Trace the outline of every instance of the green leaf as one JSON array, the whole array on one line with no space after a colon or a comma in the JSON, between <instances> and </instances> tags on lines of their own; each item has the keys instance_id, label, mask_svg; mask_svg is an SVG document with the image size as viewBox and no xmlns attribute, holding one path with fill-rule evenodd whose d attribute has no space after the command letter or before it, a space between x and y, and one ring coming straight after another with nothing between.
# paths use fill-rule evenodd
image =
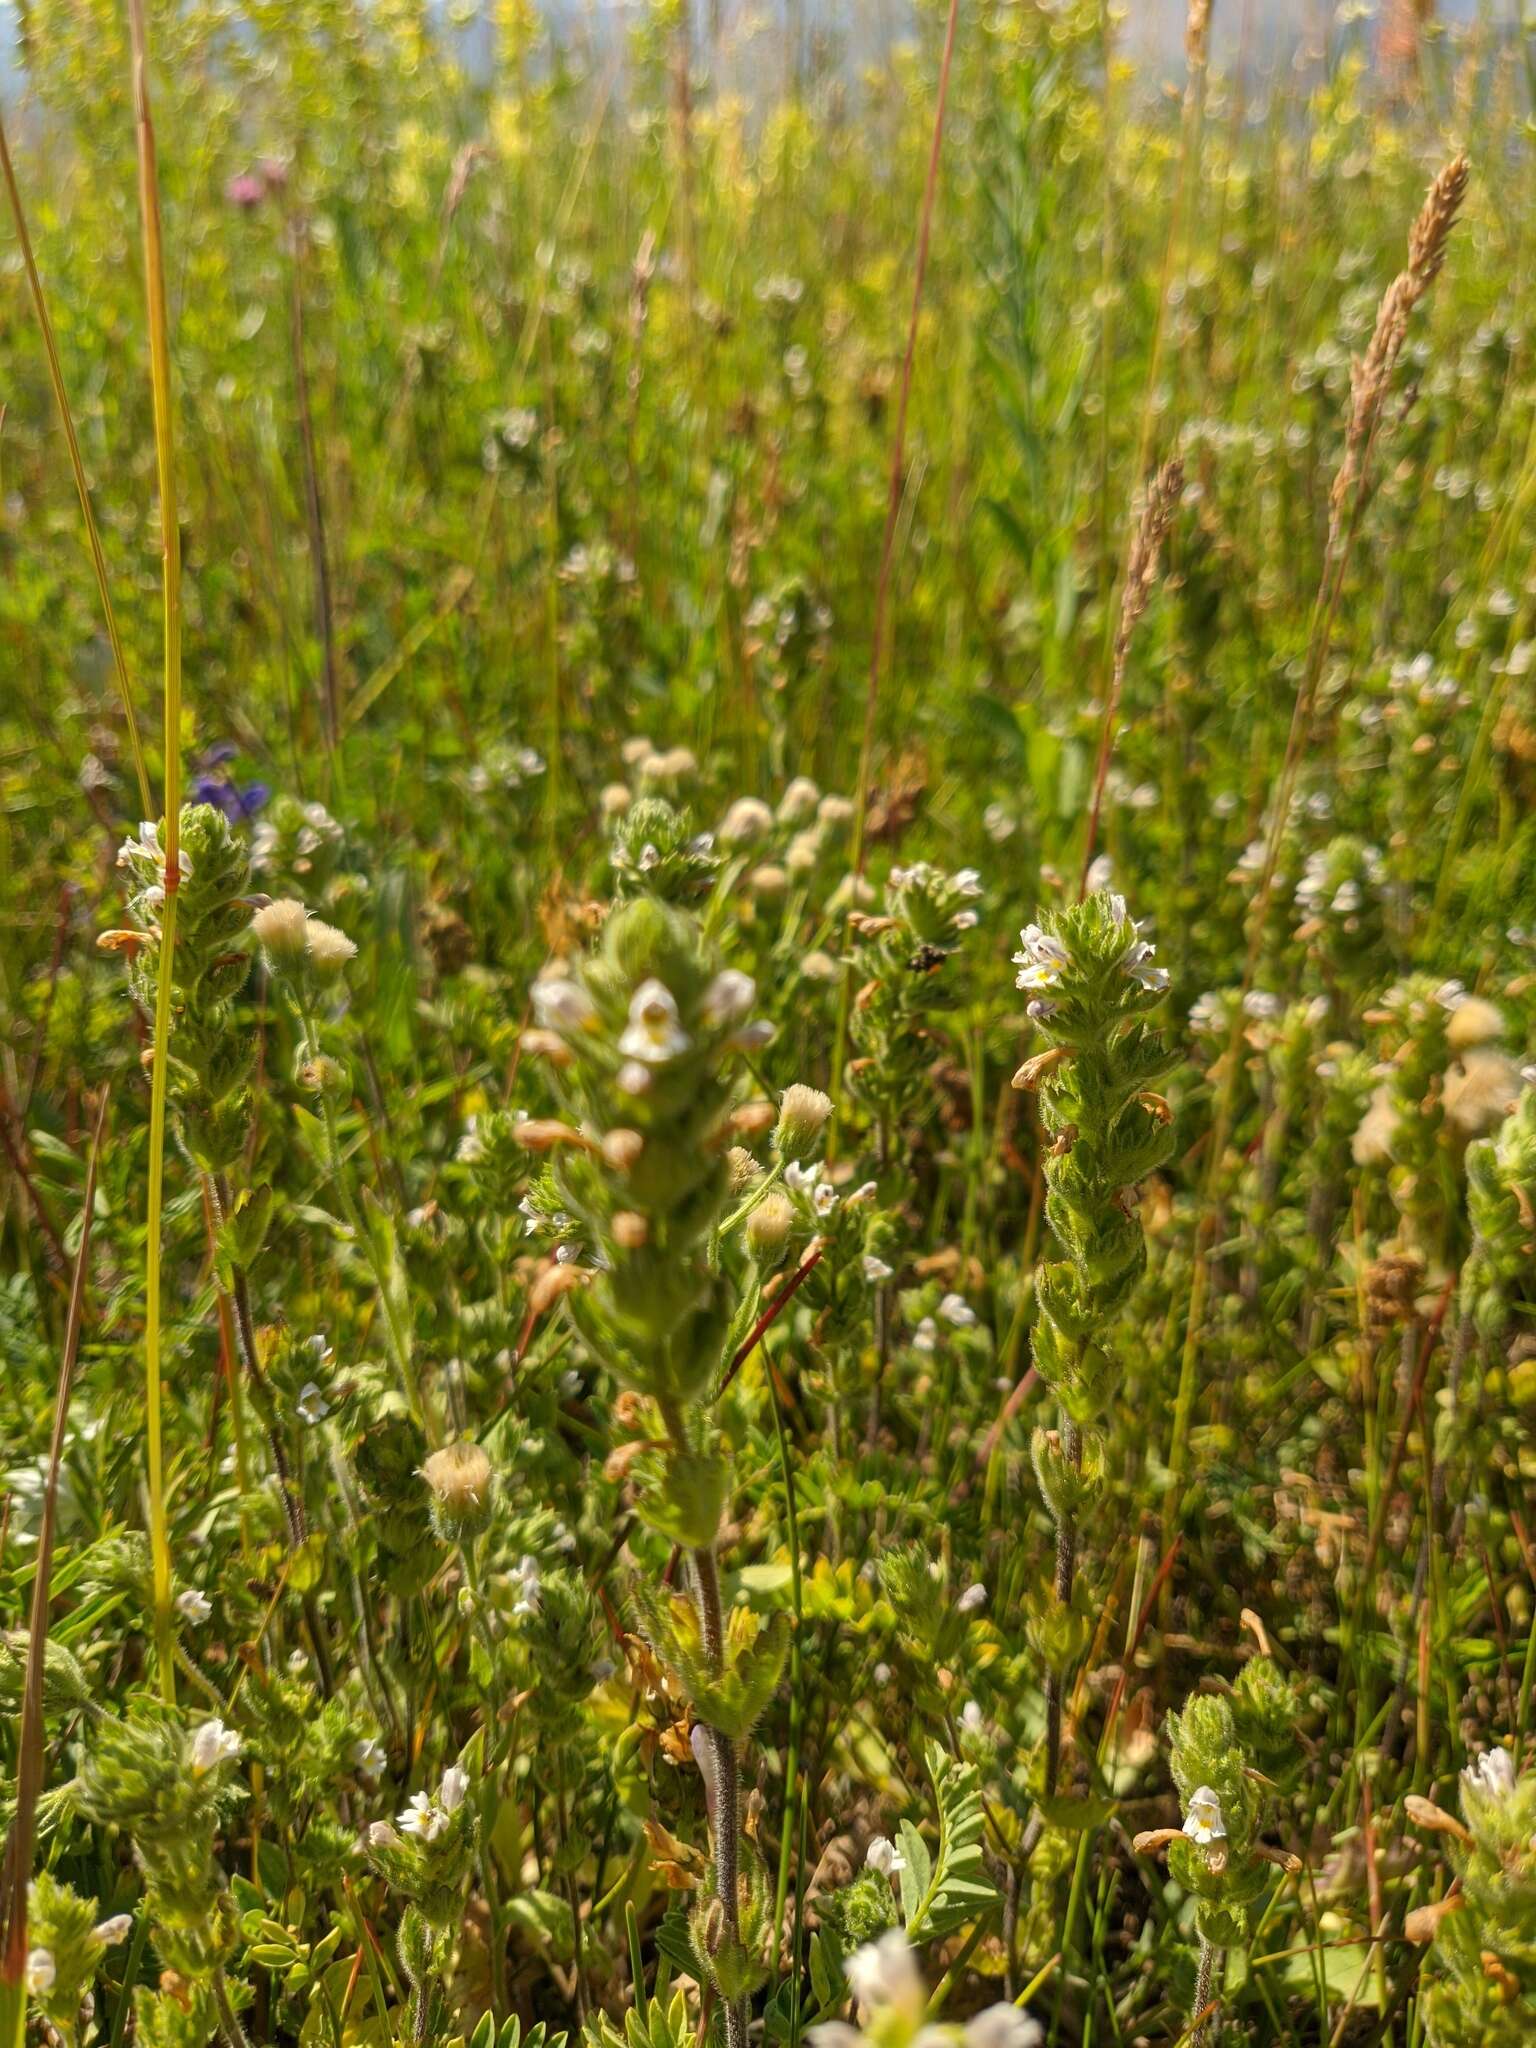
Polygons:
<instances>
[{"instance_id":1,"label":"green leaf","mask_svg":"<svg viewBox=\"0 0 1536 2048\"><path fill-rule=\"evenodd\" d=\"M932 1862L927 1847L915 1826L904 1818L898 1829L899 1844L905 1866L898 1872L904 1917L910 1925L929 1889L932 1877Z\"/></svg>"},{"instance_id":2,"label":"green leaf","mask_svg":"<svg viewBox=\"0 0 1536 2048\"><path fill-rule=\"evenodd\" d=\"M1043 1797L1038 1801L1043 1818L1053 1826L1068 1830L1085 1831L1103 1826L1116 1810L1117 1802L1109 1797Z\"/></svg>"},{"instance_id":3,"label":"green leaf","mask_svg":"<svg viewBox=\"0 0 1536 2048\"><path fill-rule=\"evenodd\" d=\"M990 1912L998 1902L996 1890L986 1875L982 1857L983 1809L976 1768L953 1759L937 1743L928 1746L926 1761L933 1781L939 1813L939 1851L924 1882L914 1888L915 1900L909 1904L906 1872L901 1873L909 1939L915 1942L942 1937ZM902 1852L910 1857L909 1840L922 1846L914 1828L905 1822L901 1828Z\"/></svg>"},{"instance_id":4,"label":"green leaf","mask_svg":"<svg viewBox=\"0 0 1536 2048\"><path fill-rule=\"evenodd\" d=\"M736 1576L739 1584L749 1592L770 1593L782 1590L792 1583L793 1574L791 1565L785 1561L743 1566Z\"/></svg>"}]
</instances>

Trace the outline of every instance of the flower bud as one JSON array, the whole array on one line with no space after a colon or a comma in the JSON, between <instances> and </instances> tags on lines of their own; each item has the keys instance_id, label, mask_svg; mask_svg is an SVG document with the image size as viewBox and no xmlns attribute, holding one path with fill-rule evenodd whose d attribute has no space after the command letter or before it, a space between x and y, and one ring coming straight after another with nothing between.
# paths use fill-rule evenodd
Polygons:
<instances>
[{"instance_id":1,"label":"flower bud","mask_svg":"<svg viewBox=\"0 0 1536 2048\"><path fill-rule=\"evenodd\" d=\"M794 1208L788 1198L777 1188L768 1193L750 1214L745 1225L748 1244L755 1258L765 1263L773 1260L782 1253L794 1222Z\"/></svg>"},{"instance_id":2,"label":"flower bud","mask_svg":"<svg viewBox=\"0 0 1536 2048\"><path fill-rule=\"evenodd\" d=\"M834 1108L830 1097L818 1089L796 1082L785 1090L781 1102L774 1143L780 1157L797 1162L819 1151L823 1132Z\"/></svg>"},{"instance_id":3,"label":"flower bud","mask_svg":"<svg viewBox=\"0 0 1536 2048\"><path fill-rule=\"evenodd\" d=\"M420 1470L433 1496L432 1512L435 1528L446 1541L462 1542L480 1533L489 1522L493 1472L489 1457L478 1444L463 1442L447 1445L429 1456Z\"/></svg>"},{"instance_id":4,"label":"flower bud","mask_svg":"<svg viewBox=\"0 0 1536 2048\"><path fill-rule=\"evenodd\" d=\"M349 1087L350 1077L345 1065L326 1054L320 1054L314 1059L300 1062L297 1074L299 1085L309 1092L337 1099L344 1097Z\"/></svg>"},{"instance_id":5,"label":"flower bud","mask_svg":"<svg viewBox=\"0 0 1536 2048\"><path fill-rule=\"evenodd\" d=\"M630 1171L638 1161L644 1151L644 1139L638 1131L624 1127L618 1127L607 1132L601 1140L600 1150L605 1163L613 1170L620 1173Z\"/></svg>"},{"instance_id":6,"label":"flower bud","mask_svg":"<svg viewBox=\"0 0 1536 2048\"><path fill-rule=\"evenodd\" d=\"M759 1176L761 1170L749 1151L739 1146L732 1146L726 1156L730 1193L742 1194L751 1188Z\"/></svg>"}]
</instances>

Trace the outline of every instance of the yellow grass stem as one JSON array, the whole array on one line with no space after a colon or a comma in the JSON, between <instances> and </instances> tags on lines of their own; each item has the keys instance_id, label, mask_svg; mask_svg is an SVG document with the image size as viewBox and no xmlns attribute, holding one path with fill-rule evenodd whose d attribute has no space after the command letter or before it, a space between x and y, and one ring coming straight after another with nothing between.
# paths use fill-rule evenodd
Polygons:
<instances>
[{"instance_id":1,"label":"yellow grass stem","mask_svg":"<svg viewBox=\"0 0 1536 2048\"><path fill-rule=\"evenodd\" d=\"M143 0L130 0L129 11L140 201L162 548L164 665L164 893L154 1026L146 1251L145 1371L146 1375L146 1444L156 1648L160 1688L168 1704L174 1700L170 1555L167 1532L162 1436L162 1245L167 1078L171 1031L171 1004L179 865L181 640L179 536L173 462L169 343L155 142L148 93L148 52Z\"/></svg>"}]
</instances>

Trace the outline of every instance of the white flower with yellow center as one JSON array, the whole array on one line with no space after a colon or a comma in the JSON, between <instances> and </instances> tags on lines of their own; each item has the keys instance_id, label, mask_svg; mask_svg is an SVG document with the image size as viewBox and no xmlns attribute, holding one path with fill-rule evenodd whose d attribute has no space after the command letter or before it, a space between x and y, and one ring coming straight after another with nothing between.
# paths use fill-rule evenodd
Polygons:
<instances>
[{"instance_id":1,"label":"white flower with yellow center","mask_svg":"<svg viewBox=\"0 0 1536 2048\"><path fill-rule=\"evenodd\" d=\"M448 1817L426 1792L419 1792L413 1796L406 1809L397 1816L398 1828L405 1834L413 1836L425 1843L432 1843L448 1825Z\"/></svg>"},{"instance_id":2,"label":"white flower with yellow center","mask_svg":"<svg viewBox=\"0 0 1536 2048\"><path fill-rule=\"evenodd\" d=\"M1205 1846L1219 1839L1224 1839L1227 1833L1218 1796L1208 1785L1197 1788L1189 1801L1183 1826L1184 1835L1201 1846Z\"/></svg>"},{"instance_id":3,"label":"white flower with yellow center","mask_svg":"<svg viewBox=\"0 0 1536 2048\"><path fill-rule=\"evenodd\" d=\"M235 1759L240 1754L241 1744L239 1736L227 1728L221 1719L212 1719L198 1727L193 1736L190 1759L193 1777L201 1777L224 1762Z\"/></svg>"},{"instance_id":4,"label":"white flower with yellow center","mask_svg":"<svg viewBox=\"0 0 1536 2048\"><path fill-rule=\"evenodd\" d=\"M627 1024L618 1041L618 1049L623 1058L647 1065L665 1064L689 1049L692 1040L682 1027L676 1000L661 981L652 976L640 984L630 1001Z\"/></svg>"}]
</instances>

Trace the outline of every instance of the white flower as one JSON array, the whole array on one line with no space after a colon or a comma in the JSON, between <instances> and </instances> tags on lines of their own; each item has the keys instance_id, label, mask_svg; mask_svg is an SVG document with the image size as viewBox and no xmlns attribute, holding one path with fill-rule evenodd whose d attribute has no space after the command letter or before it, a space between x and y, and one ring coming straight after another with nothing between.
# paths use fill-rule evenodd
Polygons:
<instances>
[{"instance_id":1,"label":"white flower","mask_svg":"<svg viewBox=\"0 0 1536 2048\"><path fill-rule=\"evenodd\" d=\"M988 1596L986 1587L978 1582L971 1585L960 1595L956 1603L957 1611L963 1615L979 1611L986 1606Z\"/></svg>"},{"instance_id":2,"label":"white flower","mask_svg":"<svg viewBox=\"0 0 1536 2048\"><path fill-rule=\"evenodd\" d=\"M1255 989L1244 995L1241 1006L1245 1016L1258 1021L1271 1021L1283 1012L1284 1002L1280 996L1263 990Z\"/></svg>"},{"instance_id":3,"label":"white flower","mask_svg":"<svg viewBox=\"0 0 1536 2048\"><path fill-rule=\"evenodd\" d=\"M960 1716L960 1726L967 1734L978 1735L983 1732L985 1725L985 1717L979 1704L974 1700L970 1700L965 1703Z\"/></svg>"},{"instance_id":4,"label":"white flower","mask_svg":"<svg viewBox=\"0 0 1536 2048\"><path fill-rule=\"evenodd\" d=\"M46 1948L38 1947L30 1950L26 1958L25 1971L26 1989L31 1996L40 1998L52 1990L56 1979L56 1965L52 1953Z\"/></svg>"},{"instance_id":5,"label":"white flower","mask_svg":"<svg viewBox=\"0 0 1536 2048\"><path fill-rule=\"evenodd\" d=\"M935 1350L937 1338L937 1326L932 1317L924 1317L919 1323L912 1337L912 1349L923 1355L931 1355Z\"/></svg>"},{"instance_id":6,"label":"white flower","mask_svg":"<svg viewBox=\"0 0 1536 2048\"><path fill-rule=\"evenodd\" d=\"M221 1719L215 1718L199 1726L193 1734L190 1759L193 1775L197 1777L204 1775L224 1762L235 1759L240 1754L241 1744L239 1736L227 1728Z\"/></svg>"},{"instance_id":7,"label":"white flower","mask_svg":"<svg viewBox=\"0 0 1536 2048\"><path fill-rule=\"evenodd\" d=\"M732 1025L745 1018L755 998L756 987L752 977L738 970L728 969L716 975L705 990L701 1005L701 1015L710 1026Z\"/></svg>"},{"instance_id":8,"label":"white flower","mask_svg":"<svg viewBox=\"0 0 1536 2048\"><path fill-rule=\"evenodd\" d=\"M118 852L117 865L135 868L141 878L156 874L163 884L166 854L160 842L158 822L144 821L140 824L137 838L130 837L124 841ZM192 868L191 859L185 847L178 845L178 870L183 877L191 876Z\"/></svg>"},{"instance_id":9,"label":"white flower","mask_svg":"<svg viewBox=\"0 0 1536 2048\"><path fill-rule=\"evenodd\" d=\"M412 1797L407 1809L397 1816L399 1828L405 1833L416 1837L425 1843L431 1843L442 1833L448 1823L448 1817L425 1792L419 1792Z\"/></svg>"},{"instance_id":10,"label":"white flower","mask_svg":"<svg viewBox=\"0 0 1536 2048\"><path fill-rule=\"evenodd\" d=\"M534 982L531 994L536 1021L542 1028L571 1031L582 1029L592 1022L596 1014L592 1001L580 984L570 977L553 975Z\"/></svg>"},{"instance_id":11,"label":"white flower","mask_svg":"<svg viewBox=\"0 0 1536 2048\"><path fill-rule=\"evenodd\" d=\"M861 1270L866 1281L875 1284L891 1278L893 1271L890 1265L873 1254L865 1253L861 1260Z\"/></svg>"},{"instance_id":12,"label":"white flower","mask_svg":"<svg viewBox=\"0 0 1536 2048\"><path fill-rule=\"evenodd\" d=\"M520 1558L518 1566L519 1597L514 1605L513 1612L515 1616L526 1616L539 1612L541 1604L541 1573L538 1561L532 1556L526 1554Z\"/></svg>"},{"instance_id":13,"label":"white flower","mask_svg":"<svg viewBox=\"0 0 1536 2048\"><path fill-rule=\"evenodd\" d=\"M692 1041L681 1026L677 1004L672 994L658 978L650 977L636 989L629 1005L628 1022L618 1041L618 1050L625 1058L647 1064L664 1064L688 1049Z\"/></svg>"},{"instance_id":14,"label":"white flower","mask_svg":"<svg viewBox=\"0 0 1536 2048\"><path fill-rule=\"evenodd\" d=\"M926 1991L912 1950L903 1929L890 1929L876 1943L864 1945L845 1959L843 1970L862 2012L892 2010L909 2015L914 2026L919 2022L926 2005Z\"/></svg>"},{"instance_id":15,"label":"white flower","mask_svg":"<svg viewBox=\"0 0 1536 2048\"><path fill-rule=\"evenodd\" d=\"M445 1813L451 1814L461 1805L469 1786L468 1773L459 1766L455 1765L445 1770L438 1796L440 1806Z\"/></svg>"},{"instance_id":16,"label":"white flower","mask_svg":"<svg viewBox=\"0 0 1536 2048\"><path fill-rule=\"evenodd\" d=\"M975 1313L959 1294L950 1291L942 1298L937 1311L939 1316L956 1328L967 1328L975 1326L978 1319Z\"/></svg>"},{"instance_id":17,"label":"white flower","mask_svg":"<svg viewBox=\"0 0 1536 2048\"><path fill-rule=\"evenodd\" d=\"M791 1162L784 1168L784 1184L792 1193L812 1195L819 1179L819 1163Z\"/></svg>"},{"instance_id":18,"label":"white flower","mask_svg":"<svg viewBox=\"0 0 1536 2048\"><path fill-rule=\"evenodd\" d=\"M1501 1747L1495 1747L1484 1752L1475 1762L1461 1773L1463 1789L1497 1801L1502 1801L1514 1791L1516 1781L1513 1761L1509 1751Z\"/></svg>"},{"instance_id":19,"label":"white flower","mask_svg":"<svg viewBox=\"0 0 1536 2048\"><path fill-rule=\"evenodd\" d=\"M200 1625L208 1619L212 1611L211 1602L199 1589L189 1588L177 1596L175 1603L177 1611L186 1619L196 1625Z\"/></svg>"},{"instance_id":20,"label":"white flower","mask_svg":"<svg viewBox=\"0 0 1536 2048\"><path fill-rule=\"evenodd\" d=\"M1131 944L1119 964L1122 972L1148 990L1161 991L1168 987L1170 978L1167 970L1151 964L1156 949L1149 942L1137 940Z\"/></svg>"},{"instance_id":21,"label":"white flower","mask_svg":"<svg viewBox=\"0 0 1536 2048\"><path fill-rule=\"evenodd\" d=\"M979 897L983 891L979 871L973 868L964 868L951 876L951 886L960 895L967 898Z\"/></svg>"},{"instance_id":22,"label":"white flower","mask_svg":"<svg viewBox=\"0 0 1536 2048\"><path fill-rule=\"evenodd\" d=\"M354 1769L363 1777L375 1782L382 1776L387 1760L383 1745L376 1738L361 1738L354 1744L351 1755Z\"/></svg>"},{"instance_id":23,"label":"white flower","mask_svg":"<svg viewBox=\"0 0 1536 2048\"><path fill-rule=\"evenodd\" d=\"M402 1838L390 1823L383 1821L376 1821L370 1825L368 1832L368 1841L374 1848L389 1849L403 1847Z\"/></svg>"},{"instance_id":24,"label":"white flower","mask_svg":"<svg viewBox=\"0 0 1536 2048\"><path fill-rule=\"evenodd\" d=\"M105 1918L92 1929L93 1938L104 1947L114 1946L128 1937L133 1925L132 1914L124 1913Z\"/></svg>"},{"instance_id":25,"label":"white flower","mask_svg":"<svg viewBox=\"0 0 1536 2048\"><path fill-rule=\"evenodd\" d=\"M777 1026L768 1018L757 1018L742 1025L731 1036L728 1041L730 1048L738 1051L749 1052L761 1050L773 1043L777 1035Z\"/></svg>"},{"instance_id":26,"label":"white flower","mask_svg":"<svg viewBox=\"0 0 1536 2048\"><path fill-rule=\"evenodd\" d=\"M1111 857L1107 855L1099 855L1089 866L1085 879L1085 892L1090 895L1107 887L1113 873L1113 865Z\"/></svg>"},{"instance_id":27,"label":"white flower","mask_svg":"<svg viewBox=\"0 0 1536 2048\"><path fill-rule=\"evenodd\" d=\"M1034 922L1021 929L1021 953L1014 956L1016 965L1031 961L1047 966L1064 967L1070 965L1070 954L1064 942Z\"/></svg>"},{"instance_id":28,"label":"white flower","mask_svg":"<svg viewBox=\"0 0 1536 2048\"><path fill-rule=\"evenodd\" d=\"M963 2048L1038 2048L1045 2038L1042 2026L1017 2005L1001 2001L986 2008L966 2022Z\"/></svg>"},{"instance_id":29,"label":"white flower","mask_svg":"<svg viewBox=\"0 0 1536 2048\"><path fill-rule=\"evenodd\" d=\"M1197 1788L1190 1799L1183 1827L1185 1836L1201 1845L1206 1845L1227 1835L1218 1797L1212 1789L1205 1785Z\"/></svg>"},{"instance_id":30,"label":"white flower","mask_svg":"<svg viewBox=\"0 0 1536 2048\"><path fill-rule=\"evenodd\" d=\"M882 1875L890 1876L906 1868L906 1862L894 1843L884 1835L874 1837L868 1845L865 1858L866 1866Z\"/></svg>"},{"instance_id":31,"label":"white flower","mask_svg":"<svg viewBox=\"0 0 1536 2048\"><path fill-rule=\"evenodd\" d=\"M865 2037L857 2027L842 2021L819 2022L805 2030L805 2038L812 2048L864 2048Z\"/></svg>"},{"instance_id":32,"label":"white flower","mask_svg":"<svg viewBox=\"0 0 1536 2048\"><path fill-rule=\"evenodd\" d=\"M827 1217L837 1205L838 1197L829 1182L818 1182L813 1192L812 1200L818 1216Z\"/></svg>"},{"instance_id":33,"label":"white flower","mask_svg":"<svg viewBox=\"0 0 1536 2048\"><path fill-rule=\"evenodd\" d=\"M302 1387L297 1403L297 1412L303 1421L311 1425L319 1424L330 1413L329 1404L318 1385L313 1381L309 1381Z\"/></svg>"},{"instance_id":34,"label":"white flower","mask_svg":"<svg viewBox=\"0 0 1536 2048\"><path fill-rule=\"evenodd\" d=\"M615 1077L620 1091L632 1096L639 1096L648 1092L652 1085L652 1076L649 1068L638 1060L626 1060Z\"/></svg>"},{"instance_id":35,"label":"white flower","mask_svg":"<svg viewBox=\"0 0 1536 2048\"><path fill-rule=\"evenodd\" d=\"M1060 983L1060 969L1042 962L1028 962L1020 967L1015 986L1022 991L1043 991L1058 987ZM1016 960L1021 956L1015 955Z\"/></svg>"},{"instance_id":36,"label":"white flower","mask_svg":"<svg viewBox=\"0 0 1536 2048\"><path fill-rule=\"evenodd\" d=\"M1225 998L1217 991L1207 991L1197 998L1189 1013L1189 1026L1192 1031L1198 1033L1214 1032L1222 1028L1225 1020Z\"/></svg>"}]
</instances>

